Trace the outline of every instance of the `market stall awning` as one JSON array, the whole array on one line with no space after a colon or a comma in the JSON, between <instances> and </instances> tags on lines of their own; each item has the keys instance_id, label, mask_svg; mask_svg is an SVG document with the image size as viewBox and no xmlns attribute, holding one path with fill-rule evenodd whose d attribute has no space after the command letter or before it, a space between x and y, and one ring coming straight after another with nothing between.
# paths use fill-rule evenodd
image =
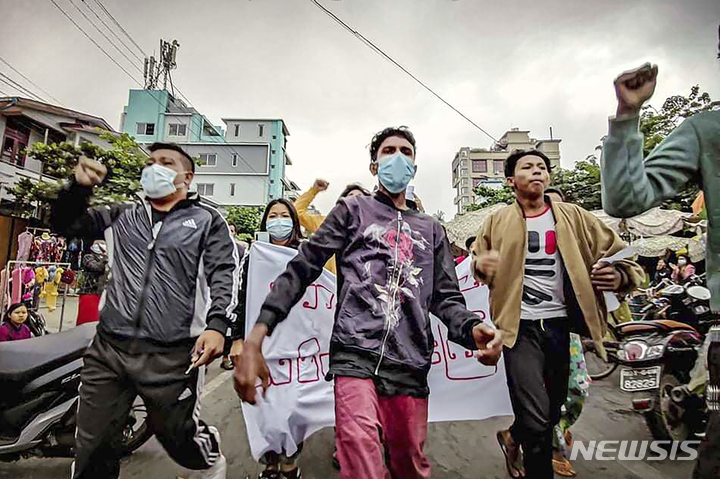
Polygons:
<instances>
[{"instance_id":1,"label":"market stall awning","mask_svg":"<svg viewBox=\"0 0 720 479\"><path fill-rule=\"evenodd\" d=\"M615 218L610 216L602 210L593 211L592 213L615 231L619 233L626 231L637 236L646 237L670 235L683 229L685 220L692 214L674 210L666 210L658 208L654 208L642 214L634 217L625 219Z\"/></svg>"},{"instance_id":2,"label":"market stall awning","mask_svg":"<svg viewBox=\"0 0 720 479\"><path fill-rule=\"evenodd\" d=\"M476 236L485 219L493 213L506 206L505 204L497 204L483 209L470 212L457 216L452 220L444 224L450 243L455 245L464 250L466 239L472 236Z\"/></svg>"},{"instance_id":3,"label":"market stall awning","mask_svg":"<svg viewBox=\"0 0 720 479\"><path fill-rule=\"evenodd\" d=\"M663 257L668 249L674 252L687 248L689 259L695 263L705 259L706 243L706 234L701 235L691 238L685 238L670 236L662 236L643 238L636 240L632 244L636 249L638 255L648 257Z\"/></svg>"}]
</instances>

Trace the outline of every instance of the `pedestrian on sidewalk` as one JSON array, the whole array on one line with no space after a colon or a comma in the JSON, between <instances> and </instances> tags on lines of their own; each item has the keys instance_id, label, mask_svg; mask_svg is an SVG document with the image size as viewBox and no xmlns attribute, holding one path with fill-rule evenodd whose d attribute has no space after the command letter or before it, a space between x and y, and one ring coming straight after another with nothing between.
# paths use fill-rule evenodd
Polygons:
<instances>
[{"instance_id":1,"label":"pedestrian on sidewalk","mask_svg":"<svg viewBox=\"0 0 720 479\"><path fill-rule=\"evenodd\" d=\"M707 206L708 228L707 255L707 285L711 292L710 305L714 312L720 311L720 190L720 111L705 111L687 118L644 158L643 151L643 136L639 129L640 113L644 103L652 97L657 84L658 66L647 63L639 68L624 72L615 79L614 84L617 101L616 116L609 120L609 130L603 146L601 160L603 205L606 212L615 217L632 217L661 204L664 200L674 197L690 184L701 185ZM720 414L716 410L711 412L706 435L699 449L699 456L694 475L694 479L705 479L720 476ZM713 343L720 340L720 326L716 325L708 333L703 351L708 351L707 359L701 355L697 360L702 368L708 360L711 371L720 369L720 363L711 363L720 359L720 354L709 352L720 350L720 344ZM720 382L711 382L708 391L720 391ZM709 405L712 398L708 395Z\"/></svg>"},{"instance_id":2,"label":"pedestrian on sidewalk","mask_svg":"<svg viewBox=\"0 0 720 479\"><path fill-rule=\"evenodd\" d=\"M510 435L498 433L510 476L537 479L552 479L553 429L560 419L561 406L567 398L570 369L570 332L592 337L603 355L602 339L605 333L607 312L601 291L632 291L643 279L641 266L627 260L609 266L601 260L626 247L619 236L589 212L575 205L552 201L544 194L550 179L550 161L542 152L535 150L516 150L505 160L505 174L508 184L515 192L516 202L496 212L486 219L475 241L473 267L477 278L489 286L491 317L503 334L505 363L509 390L515 418ZM520 445L524 456L524 471L517 465Z\"/></svg>"},{"instance_id":3,"label":"pedestrian on sidewalk","mask_svg":"<svg viewBox=\"0 0 720 479\"><path fill-rule=\"evenodd\" d=\"M76 321L76 325L80 325L85 323L99 320L99 305L102 293L104 289L106 280L106 272L108 260L105 241L103 240L95 240L91 246L90 251L82 257L83 277L78 299L78 313Z\"/></svg>"},{"instance_id":4,"label":"pedestrian on sidewalk","mask_svg":"<svg viewBox=\"0 0 720 479\"><path fill-rule=\"evenodd\" d=\"M5 313L2 324L0 326L0 342L22 340L31 338L31 330L25 323L28 317L28 309L24 303L21 302L10 305Z\"/></svg>"},{"instance_id":5,"label":"pedestrian on sidewalk","mask_svg":"<svg viewBox=\"0 0 720 479\"><path fill-rule=\"evenodd\" d=\"M77 416L76 455L71 474L74 479L118 479L120 471L119 444L128 413L138 394L147 406L149 425L163 447L176 462L186 468L202 471L201 478L225 479L226 461L220 450L220 437L217 430L200 419L200 402L207 364L222 353L224 336L235 320L240 267L238 254L227 224L219 212L201 203L197 195L188 192L195 170L193 159L177 144L155 143L149 147L151 153L140 179L145 196L141 202L87 209L93 187L104 180L107 170L100 162L82 157L76 167L74 177L62 191L53 206L51 221L54 229L68 237L82 237L90 240L106 238L111 274L105 290L97 333L84 358Z\"/></svg>"},{"instance_id":6,"label":"pedestrian on sidewalk","mask_svg":"<svg viewBox=\"0 0 720 479\"><path fill-rule=\"evenodd\" d=\"M405 196L406 187L417 171L415 139L406 127L384 129L373 137L370 148L370 172L379 178L379 191L371 197L361 195L340 199L316 233L300 246L298 254L275 282L263 305L257 322L246 341L235 374L236 389L243 400L255 404L259 379L266 390L270 376L261 351L263 341L288 314L310 284L320 275L326 260L336 253L338 268L338 299L330 348L330 369L327 379L335 382L336 441L343 479L430 478L430 464L423 450L427 434L428 394L427 378L433 349L429 313L433 313L448 326L450 340L476 352L480 362L494 365L500 357L501 335L468 310L459 288L450 247L441 224L432 217L409 208ZM386 467L382 444L388 447L390 464Z\"/></svg>"}]
</instances>

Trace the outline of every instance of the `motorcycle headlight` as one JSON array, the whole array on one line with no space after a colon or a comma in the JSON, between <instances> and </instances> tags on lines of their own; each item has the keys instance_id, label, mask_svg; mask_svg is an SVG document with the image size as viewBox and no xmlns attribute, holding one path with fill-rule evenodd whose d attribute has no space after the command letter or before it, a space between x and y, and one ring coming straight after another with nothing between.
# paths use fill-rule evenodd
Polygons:
<instances>
[{"instance_id":1,"label":"motorcycle headlight","mask_svg":"<svg viewBox=\"0 0 720 479\"><path fill-rule=\"evenodd\" d=\"M654 345L649 347L646 353L645 358L646 359L650 359L659 357L663 355L664 349L664 345Z\"/></svg>"}]
</instances>

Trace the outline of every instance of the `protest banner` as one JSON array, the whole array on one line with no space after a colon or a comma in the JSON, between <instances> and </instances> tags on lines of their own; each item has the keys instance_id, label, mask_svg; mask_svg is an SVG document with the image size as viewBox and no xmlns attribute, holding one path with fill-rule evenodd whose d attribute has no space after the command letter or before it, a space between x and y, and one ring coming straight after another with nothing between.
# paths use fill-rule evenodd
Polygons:
<instances>
[{"instance_id":1,"label":"protest banner","mask_svg":"<svg viewBox=\"0 0 720 479\"><path fill-rule=\"evenodd\" d=\"M288 455L297 451L297 444L322 428L334 426L333 383L324 380L329 368L329 343L333 325L336 302L335 276L324 269L322 275L308 287L304 295L288 316L263 343L263 353L271 373L271 386L255 407L244 403L242 407L252 454L256 460L267 451L284 449ZM431 370L428 379L430 389L429 422L474 420L503 415L512 415L503 361L492 367L479 364L471 352L447 340L447 328L437 318L432 317L432 329L435 339ZM291 249L257 241L251 248L248 278L246 335L253 328L263 302L274 282L297 252ZM470 272L470 261L466 260L456 267L460 288L471 311L490 325L487 287L478 283Z\"/></svg>"}]
</instances>

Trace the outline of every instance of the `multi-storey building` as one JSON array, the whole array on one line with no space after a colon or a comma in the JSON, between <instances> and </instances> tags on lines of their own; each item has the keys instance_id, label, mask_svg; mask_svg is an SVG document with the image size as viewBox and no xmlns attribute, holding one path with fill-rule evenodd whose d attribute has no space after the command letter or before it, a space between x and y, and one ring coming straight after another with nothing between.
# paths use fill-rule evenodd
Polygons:
<instances>
[{"instance_id":1,"label":"multi-storey building","mask_svg":"<svg viewBox=\"0 0 720 479\"><path fill-rule=\"evenodd\" d=\"M529 136L529 131L514 128L506 132L490 149L480 148L462 147L455 155L452 164L452 184L456 191L454 202L457 207L457 213L464 213L467 207L478 200L473 189L481 184L493 188L501 188L505 181L504 172L504 160L513 151L519 149L536 149L544 153L551 161L551 165L553 169L560 167L560 139L553 139L537 140Z\"/></svg>"},{"instance_id":2,"label":"multi-storey building","mask_svg":"<svg viewBox=\"0 0 720 479\"><path fill-rule=\"evenodd\" d=\"M86 141L109 149L109 143L99 138L101 132L114 132L113 128L102 118L34 100L18 97L1 97L0 102L0 134L2 149L0 153L0 208L12 215L13 199L7 190L12 187L21 179L25 178L31 181L57 181L43 173L43 166L41 162L27 155L27 150L35 143L50 143L70 142L76 146Z\"/></svg>"},{"instance_id":3,"label":"multi-storey building","mask_svg":"<svg viewBox=\"0 0 720 479\"><path fill-rule=\"evenodd\" d=\"M211 200L220 206L237 206L264 205L270 200L285 196L286 185L292 184L285 176L285 167L292 163L285 149L289 132L283 120L274 118L249 119L245 118L223 118L224 128L212 124L205 116L164 90L130 90L128 105L124 109L121 129L135 138L138 143L146 146L154 142L170 142L180 144L192 157L199 159L194 182L200 195Z\"/></svg>"}]
</instances>

